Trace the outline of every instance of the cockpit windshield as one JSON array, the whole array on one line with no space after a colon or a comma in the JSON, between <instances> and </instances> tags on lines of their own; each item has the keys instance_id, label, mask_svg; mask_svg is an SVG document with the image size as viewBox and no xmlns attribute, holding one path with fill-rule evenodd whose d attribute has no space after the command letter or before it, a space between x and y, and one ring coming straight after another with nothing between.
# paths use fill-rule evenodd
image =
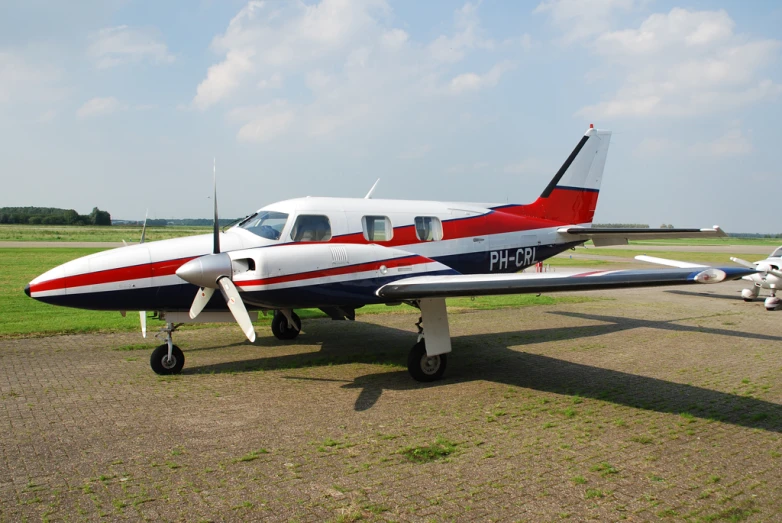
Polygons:
<instances>
[{"instance_id":1,"label":"cockpit windshield","mask_svg":"<svg viewBox=\"0 0 782 523\"><path fill-rule=\"evenodd\" d=\"M779 247L772 253L770 257L782 257L782 247Z\"/></svg>"},{"instance_id":2,"label":"cockpit windshield","mask_svg":"<svg viewBox=\"0 0 782 523\"><path fill-rule=\"evenodd\" d=\"M245 222L238 226L261 237L272 240L279 240L288 218L288 214L279 212L269 211L261 211Z\"/></svg>"}]
</instances>

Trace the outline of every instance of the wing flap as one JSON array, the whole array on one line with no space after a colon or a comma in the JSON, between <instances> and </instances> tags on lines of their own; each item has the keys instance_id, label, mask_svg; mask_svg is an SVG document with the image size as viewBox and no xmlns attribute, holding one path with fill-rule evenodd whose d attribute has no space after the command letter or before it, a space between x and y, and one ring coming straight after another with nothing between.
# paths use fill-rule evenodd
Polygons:
<instances>
[{"instance_id":1,"label":"wing flap","mask_svg":"<svg viewBox=\"0 0 782 523\"><path fill-rule=\"evenodd\" d=\"M656 257L645 255L639 255L634 257L636 260L643 261L650 263L674 267L683 268L705 268L709 266L701 264L697 264L675 260L668 259Z\"/></svg>"},{"instance_id":2,"label":"wing flap","mask_svg":"<svg viewBox=\"0 0 782 523\"><path fill-rule=\"evenodd\" d=\"M700 283L715 283L726 280L734 280L756 272L754 269L731 267L699 267L689 268L601 271L590 271L571 273L499 274L424 276L402 279L385 285L377 290L377 296L391 300L403 300L442 297L450 297L571 291L577 291L677 285Z\"/></svg>"}]
</instances>

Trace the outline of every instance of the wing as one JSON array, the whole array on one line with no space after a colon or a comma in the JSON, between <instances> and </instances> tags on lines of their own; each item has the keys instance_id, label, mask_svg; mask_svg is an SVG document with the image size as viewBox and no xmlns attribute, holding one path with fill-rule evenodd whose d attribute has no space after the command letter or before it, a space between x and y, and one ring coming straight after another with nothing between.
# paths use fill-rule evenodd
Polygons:
<instances>
[{"instance_id":1,"label":"wing","mask_svg":"<svg viewBox=\"0 0 782 523\"><path fill-rule=\"evenodd\" d=\"M722 281L739 279L744 276L758 272L754 269L734 267L700 267L690 268L602 271L592 271L569 273L500 274L424 276L401 279L378 288L377 295L390 300L401 300L486 295L540 293L544 292L592 290L693 284L698 283L717 283Z\"/></svg>"},{"instance_id":2,"label":"wing","mask_svg":"<svg viewBox=\"0 0 782 523\"><path fill-rule=\"evenodd\" d=\"M712 228L698 229L640 229L606 228L568 227L558 228L557 233L567 241L581 241L592 240L595 246L625 245L630 240L683 238L714 238L727 237L726 233L717 225Z\"/></svg>"}]
</instances>

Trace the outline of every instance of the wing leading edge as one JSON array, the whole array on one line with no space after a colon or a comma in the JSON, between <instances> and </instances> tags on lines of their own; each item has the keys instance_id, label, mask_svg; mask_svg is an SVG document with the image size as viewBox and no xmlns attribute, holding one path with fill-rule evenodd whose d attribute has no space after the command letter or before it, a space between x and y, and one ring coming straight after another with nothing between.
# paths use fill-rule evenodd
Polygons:
<instances>
[{"instance_id":1,"label":"wing leading edge","mask_svg":"<svg viewBox=\"0 0 782 523\"><path fill-rule=\"evenodd\" d=\"M694 268L655 269L604 271L589 271L566 274L562 273L510 274L423 276L403 279L385 285L378 289L377 296L391 300L401 300L489 295L538 293L545 292L576 291L678 285L701 283L717 283L722 281L739 279L744 276L758 272L753 269L733 267L698 267Z\"/></svg>"},{"instance_id":2,"label":"wing leading edge","mask_svg":"<svg viewBox=\"0 0 782 523\"><path fill-rule=\"evenodd\" d=\"M718 225L711 228L697 229L637 229L615 228L567 227L557 229L558 234L572 240L583 241L592 240L595 246L625 245L630 240L666 239L677 238L720 238L728 236Z\"/></svg>"}]
</instances>

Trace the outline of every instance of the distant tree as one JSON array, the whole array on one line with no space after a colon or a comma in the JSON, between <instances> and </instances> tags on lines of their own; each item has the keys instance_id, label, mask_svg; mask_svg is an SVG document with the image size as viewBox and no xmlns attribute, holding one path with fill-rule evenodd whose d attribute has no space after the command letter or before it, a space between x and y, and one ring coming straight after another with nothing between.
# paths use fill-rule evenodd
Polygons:
<instances>
[{"instance_id":1,"label":"distant tree","mask_svg":"<svg viewBox=\"0 0 782 523\"><path fill-rule=\"evenodd\" d=\"M41 216L30 216L26 222L32 225L37 225L42 223L43 221Z\"/></svg>"},{"instance_id":2,"label":"distant tree","mask_svg":"<svg viewBox=\"0 0 782 523\"><path fill-rule=\"evenodd\" d=\"M111 218L110 214L106 211L101 211L95 206L89 216L89 220L92 225L109 226L111 225Z\"/></svg>"},{"instance_id":3,"label":"distant tree","mask_svg":"<svg viewBox=\"0 0 782 523\"><path fill-rule=\"evenodd\" d=\"M63 216L66 224L72 225L79 221L80 217L78 213L74 209L64 210Z\"/></svg>"}]
</instances>

